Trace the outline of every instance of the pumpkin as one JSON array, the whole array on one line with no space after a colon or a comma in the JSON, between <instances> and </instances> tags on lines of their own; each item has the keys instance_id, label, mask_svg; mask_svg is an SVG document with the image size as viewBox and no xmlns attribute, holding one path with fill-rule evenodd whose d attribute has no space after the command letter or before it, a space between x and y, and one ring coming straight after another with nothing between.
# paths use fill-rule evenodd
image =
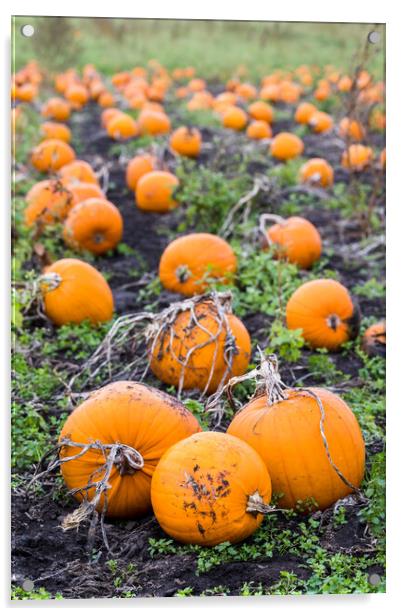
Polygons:
<instances>
[{"instance_id":1,"label":"pumpkin","mask_svg":"<svg viewBox=\"0 0 402 616\"><path fill-rule=\"evenodd\" d=\"M98 184L83 182L67 182L66 186L73 196L73 205L76 205L81 202L88 199L95 198L101 199L105 199L105 195Z\"/></svg>"},{"instance_id":2,"label":"pumpkin","mask_svg":"<svg viewBox=\"0 0 402 616\"><path fill-rule=\"evenodd\" d=\"M121 112L112 116L108 122L106 126L106 130L108 134L112 139L122 141L129 139L138 135L138 127L136 121L132 117L127 114Z\"/></svg>"},{"instance_id":3,"label":"pumpkin","mask_svg":"<svg viewBox=\"0 0 402 616\"><path fill-rule=\"evenodd\" d=\"M60 451L61 468L64 480L69 490L74 490L74 496L79 501L94 501L95 489L84 490L87 484L101 480L104 470L105 458L110 452L111 446L117 446L117 452L106 486L96 504L96 508L100 513L107 504L107 516L122 518L138 518L151 510L151 479L160 458L173 444L201 430L197 420L178 400L154 388L135 382L121 381L109 384L94 392L70 414L61 431L59 443L103 444L107 449L92 448L80 457L69 461L62 460L82 453L82 447L65 444Z\"/></svg>"},{"instance_id":4,"label":"pumpkin","mask_svg":"<svg viewBox=\"0 0 402 616\"><path fill-rule=\"evenodd\" d=\"M276 381L265 380L266 391L275 392L271 397L261 391L237 413L228 428L227 433L243 440L257 452L265 463L271 478L273 492L281 495L278 503L279 507L306 510L327 508L359 487L364 476L365 460L365 445L358 423L352 411L342 399L328 390L317 388L302 390L279 387Z\"/></svg>"},{"instance_id":5,"label":"pumpkin","mask_svg":"<svg viewBox=\"0 0 402 616\"><path fill-rule=\"evenodd\" d=\"M39 171L44 172L57 171L63 166L69 163L75 159L75 153L70 145L59 139L46 139L34 148L31 154L31 164Z\"/></svg>"},{"instance_id":6,"label":"pumpkin","mask_svg":"<svg viewBox=\"0 0 402 616\"><path fill-rule=\"evenodd\" d=\"M40 129L43 139L58 139L67 143L71 142L71 130L65 124L53 122L46 122L41 125Z\"/></svg>"},{"instance_id":7,"label":"pumpkin","mask_svg":"<svg viewBox=\"0 0 402 616\"><path fill-rule=\"evenodd\" d=\"M143 135L147 134L150 135L158 135L165 134L169 132L171 128L170 120L167 115L163 112L150 109L144 109L140 114L138 118L138 124L140 132Z\"/></svg>"},{"instance_id":8,"label":"pumpkin","mask_svg":"<svg viewBox=\"0 0 402 616\"><path fill-rule=\"evenodd\" d=\"M356 141L360 141L364 138L365 134L364 128L360 122L346 117L340 121L339 126L339 133L344 139L350 138Z\"/></svg>"},{"instance_id":9,"label":"pumpkin","mask_svg":"<svg viewBox=\"0 0 402 616\"><path fill-rule=\"evenodd\" d=\"M141 176L137 183L135 193L135 198L138 209L154 212L166 212L176 208L179 204L173 199L173 194L179 183L178 178L170 172L162 171L153 171Z\"/></svg>"},{"instance_id":10,"label":"pumpkin","mask_svg":"<svg viewBox=\"0 0 402 616\"><path fill-rule=\"evenodd\" d=\"M206 83L204 79L196 78L194 78L189 81L188 86L189 90L193 92L199 92L205 90L206 86Z\"/></svg>"},{"instance_id":11,"label":"pumpkin","mask_svg":"<svg viewBox=\"0 0 402 616\"><path fill-rule=\"evenodd\" d=\"M236 88L235 93L240 97L243 99L247 100L252 99L257 97L257 89L252 84L248 83L244 82L246 83L240 83Z\"/></svg>"},{"instance_id":12,"label":"pumpkin","mask_svg":"<svg viewBox=\"0 0 402 616\"><path fill-rule=\"evenodd\" d=\"M260 120L256 120L251 122L247 128L246 135L251 139L257 140L271 138L272 136L272 130L270 126L266 121Z\"/></svg>"},{"instance_id":13,"label":"pumpkin","mask_svg":"<svg viewBox=\"0 0 402 616\"><path fill-rule=\"evenodd\" d=\"M15 94L15 98L16 98L23 102L31 102L37 97L38 93L38 88L34 84L30 83L26 83L16 87Z\"/></svg>"},{"instance_id":14,"label":"pumpkin","mask_svg":"<svg viewBox=\"0 0 402 616\"><path fill-rule=\"evenodd\" d=\"M276 83L271 83L273 84L268 84L263 86L260 91L259 94L259 98L266 100L269 100L274 102L280 100L280 86Z\"/></svg>"},{"instance_id":15,"label":"pumpkin","mask_svg":"<svg viewBox=\"0 0 402 616\"><path fill-rule=\"evenodd\" d=\"M25 199L27 204L24 212L25 224L29 227L37 223L41 225L53 224L64 220L73 204L73 195L59 180L45 180L34 185L27 194Z\"/></svg>"},{"instance_id":16,"label":"pumpkin","mask_svg":"<svg viewBox=\"0 0 402 616\"><path fill-rule=\"evenodd\" d=\"M274 117L273 108L269 104L264 101L256 101L250 105L249 105L247 110L250 117L256 120L262 120L270 124L273 122Z\"/></svg>"},{"instance_id":17,"label":"pumpkin","mask_svg":"<svg viewBox=\"0 0 402 616\"><path fill-rule=\"evenodd\" d=\"M69 119L71 111L71 107L69 103L63 99L56 97L51 98L42 106L41 111L42 116L51 118L59 122L63 122Z\"/></svg>"},{"instance_id":18,"label":"pumpkin","mask_svg":"<svg viewBox=\"0 0 402 616\"><path fill-rule=\"evenodd\" d=\"M191 436L172 446L162 457L153 475L151 486L151 500L155 516L164 531L179 542L205 546L212 546L225 542L237 543L252 534L260 525L263 519L263 511L269 504L271 497L271 481L267 470L260 456L245 442L233 436L217 432L203 432Z\"/></svg>"},{"instance_id":19,"label":"pumpkin","mask_svg":"<svg viewBox=\"0 0 402 616\"><path fill-rule=\"evenodd\" d=\"M97 100L98 105L103 108L109 108L113 107L116 103L116 99L115 98L111 92L105 90L105 91L101 92Z\"/></svg>"},{"instance_id":20,"label":"pumpkin","mask_svg":"<svg viewBox=\"0 0 402 616\"><path fill-rule=\"evenodd\" d=\"M333 121L332 117L328 114L324 112L320 111L316 111L309 117L308 125L312 128L313 132L317 133L321 133L330 131L333 127Z\"/></svg>"},{"instance_id":21,"label":"pumpkin","mask_svg":"<svg viewBox=\"0 0 402 616\"><path fill-rule=\"evenodd\" d=\"M365 352L368 356L375 356L377 355L385 357L386 353L386 324L385 320L375 323L366 329L363 335L362 340L362 347Z\"/></svg>"},{"instance_id":22,"label":"pumpkin","mask_svg":"<svg viewBox=\"0 0 402 616\"><path fill-rule=\"evenodd\" d=\"M270 148L271 155L276 158L283 161L295 158L303 152L304 148L303 142L296 134L285 132L281 132L274 137L271 143Z\"/></svg>"},{"instance_id":23,"label":"pumpkin","mask_svg":"<svg viewBox=\"0 0 402 616\"><path fill-rule=\"evenodd\" d=\"M365 146L361 144L353 144L348 147L348 149L342 154L341 163L344 168L352 170L358 172L363 171L367 167L371 165L374 156L372 148Z\"/></svg>"},{"instance_id":24,"label":"pumpkin","mask_svg":"<svg viewBox=\"0 0 402 616\"><path fill-rule=\"evenodd\" d=\"M112 107L105 109L101 114L101 124L103 128L106 128L111 119L118 115L122 113L120 109L113 107Z\"/></svg>"},{"instance_id":25,"label":"pumpkin","mask_svg":"<svg viewBox=\"0 0 402 616\"><path fill-rule=\"evenodd\" d=\"M156 169L157 161L155 157L149 154L145 154L143 155L138 155L131 159L128 164L126 170L126 184L131 190L135 191L138 182L141 177L146 174Z\"/></svg>"},{"instance_id":26,"label":"pumpkin","mask_svg":"<svg viewBox=\"0 0 402 616\"><path fill-rule=\"evenodd\" d=\"M304 218L295 216L286 219L279 219L277 223L270 227L266 233L265 238L267 238L269 243L274 245L277 256L297 265L304 269L308 269L320 258L321 252L321 238L319 233L314 225ZM263 214L260 220L263 220L264 216Z\"/></svg>"},{"instance_id":27,"label":"pumpkin","mask_svg":"<svg viewBox=\"0 0 402 616\"><path fill-rule=\"evenodd\" d=\"M171 135L169 143L172 150L180 155L192 158L197 158L199 155L201 150L202 138L200 131L196 128L189 128L182 126L175 130Z\"/></svg>"},{"instance_id":28,"label":"pumpkin","mask_svg":"<svg viewBox=\"0 0 402 616\"><path fill-rule=\"evenodd\" d=\"M70 102L76 104L80 106L84 105L88 102L89 98L89 93L86 87L81 84L77 83L73 83L69 86L68 86L64 94L65 98Z\"/></svg>"},{"instance_id":29,"label":"pumpkin","mask_svg":"<svg viewBox=\"0 0 402 616\"><path fill-rule=\"evenodd\" d=\"M163 382L181 389L196 389L204 392L213 393L233 375L243 374L247 368L251 353L251 343L249 333L241 321L230 312L230 307L221 306L212 300L200 298L188 308L178 313L170 329L170 335L160 332L149 346L150 367L155 376Z\"/></svg>"},{"instance_id":30,"label":"pumpkin","mask_svg":"<svg viewBox=\"0 0 402 616\"><path fill-rule=\"evenodd\" d=\"M212 94L206 91L199 91L201 92L196 92L187 104L187 108L189 111L202 110L210 109L214 103L214 99Z\"/></svg>"},{"instance_id":31,"label":"pumpkin","mask_svg":"<svg viewBox=\"0 0 402 616\"><path fill-rule=\"evenodd\" d=\"M386 166L386 150L385 148L381 151L380 156L380 165L383 170L385 170Z\"/></svg>"},{"instance_id":32,"label":"pumpkin","mask_svg":"<svg viewBox=\"0 0 402 616\"><path fill-rule=\"evenodd\" d=\"M239 107L231 106L224 111L222 117L223 126L235 130L240 131L244 129L247 123L247 115L245 111Z\"/></svg>"},{"instance_id":33,"label":"pumpkin","mask_svg":"<svg viewBox=\"0 0 402 616\"><path fill-rule=\"evenodd\" d=\"M60 168L58 172L59 177L65 182L72 184L82 183L98 184L98 179L92 167L88 162L81 160L74 160L74 161Z\"/></svg>"},{"instance_id":34,"label":"pumpkin","mask_svg":"<svg viewBox=\"0 0 402 616\"><path fill-rule=\"evenodd\" d=\"M108 321L112 318L114 306L112 293L108 284L100 272L87 263L77 259L66 258L57 261L46 268L39 281L46 315L55 325L59 326L70 323L80 323L87 320L95 324Z\"/></svg>"},{"instance_id":35,"label":"pumpkin","mask_svg":"<svg viewBox=\"0 0 402 616\"><path fill-rule=\"evenodd\" d=\"M360 319L359 309L352 299L347 289L340 283L331 279L315 279L302 284L292 295L287 303L286 312L287 328L292 329L302 329L302 334L306 342L314 348L326 348L330 350L336 350L345 342L357 336Z\"/></svg>"},{"instance_id":36,"label":"pumpkin","mask_svg":"<svg viewBox=\"0 0 402 616\"><path fill-rule=\"evenodd\" d=\"M108 200L99 198L90 198L75 205L71 210L64 224L63 236L66 243L70 246L76 249L87 250L96 255L100 255L110 250L114 249L121 240L123 233L123 219L117 207Z\"/></svg>"},{"instance_id":37,"label":"pumpkin","mask_svg":"<svg viewBox=\"0 0 402 616\"><path fill-rule=\"evenodd\" d=\"M337 84L337 87L340 92L349 92L352 88L353 82L351 78L349 76L345 75L340 78Z\"/></svg>"},{"instance_id":38,"label":"pumpkin","mask_svg":"<svg viewBox=\"0 0 402 616\"><path fill-rule=\"evenodd\" d=\"M313 158L309 160L300 168L299 175L300 182L304 184L318 185L324 187L332 186L334 179L334 172L332 167L325 159L319 158Z\"/></svg>"},{"instance_id":39,"label":"pumpkin","mask_svg":"<svg viewBox=\"0 0 402 616\"><path fill-rule=\"evenodd\" d=\"M380 131L384 131L386 127L386 117L385 113L381 110L377 108L375 108L372 112L369 117L369 124L372 129Z\"/></svg>"},{"instance_id":40,"label":"pumpkin","mask_svg":"<svg viewBox=\"0 0 402 616\"><path fill-rule=\"evenodd\" d=\"M175 239L165 249L160 260L159 269L159 275L162 285L168 290L190 296L201 293L208 287L208 280L216 279L222 282L228 282L237 270L237 259L230 245L223 239L215 235L206 233L193 233Z\"/></svg>"},{"instance_id":41,"label":"pumpkin","mask_svg":"<svg viewBox=\"0 0 402 616\"><path fill-rule=\"evenodd\" d=\"M299 100L300 96L301 89L299 85L295 83L285 80L279 84L279 96L281 101L290 104L296 103Z\"/></svg>"},{"instance_id":42,"label":"pumpkin","mask_svg":"<svg viewBox=\"0 0 402 616\"><path fill-rule=\"evenodd\" d=\"M317 112L317 108L312 103L304 102L299 104L295 112L294 117L295 122L302 124L308 124L312 116Z\"/></svg>"}]
</instances>

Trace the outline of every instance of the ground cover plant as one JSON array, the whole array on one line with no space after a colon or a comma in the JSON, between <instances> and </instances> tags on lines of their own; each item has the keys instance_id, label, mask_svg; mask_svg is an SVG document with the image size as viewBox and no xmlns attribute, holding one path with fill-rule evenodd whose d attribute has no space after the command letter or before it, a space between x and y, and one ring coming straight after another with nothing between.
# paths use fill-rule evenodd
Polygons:
<instances>
[{"instance_id":1,"label":"ground cover plant","mask_svg":"<svg viewBox=\"0 0 402 616\"><path fill-rule=\"evenodd\" d=\"M292 24L213 23L207 55L202 44L205 25L163 22L37 18L38 39L19 40L19 28L27 18L15 22L16 52L12 86L13 159L12 356L12 599L358 593L385 592L385 120L382 46L369 44L367 34L379 26ZM246 31L272 50L265 57L243 39ZM151 25L159 35L151 48L138 42ZM111 53L99 53L100 33Z\"/></svg>"}]
</instances>

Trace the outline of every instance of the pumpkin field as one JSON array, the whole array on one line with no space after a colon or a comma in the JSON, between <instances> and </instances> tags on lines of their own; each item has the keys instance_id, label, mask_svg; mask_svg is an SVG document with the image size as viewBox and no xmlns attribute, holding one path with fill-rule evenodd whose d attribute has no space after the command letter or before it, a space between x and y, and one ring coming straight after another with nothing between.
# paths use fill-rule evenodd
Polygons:
<instances>
[{"instance_id":1,"label":"pumpkin field","mask_svg":"<svg viewBox=\"0 0 402 616\"><path fill-rule=\"evenodd\" d=\"M296 24L166 21L16 17L11 99L12 145L12 557L12 600L49 599L368 593L385 592L385 103L383 27L369 24ZM20 27L33 22L38 34L21 41Z\"/></svg>"}]
</instances>

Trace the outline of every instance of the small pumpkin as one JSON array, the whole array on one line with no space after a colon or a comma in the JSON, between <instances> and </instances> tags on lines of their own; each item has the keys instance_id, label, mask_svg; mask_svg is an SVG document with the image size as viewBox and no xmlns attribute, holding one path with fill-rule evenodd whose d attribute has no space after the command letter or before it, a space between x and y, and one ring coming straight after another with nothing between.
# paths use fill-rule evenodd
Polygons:
<instances>
[{"instance_id":1,"label":"small pumpkin","mask_svg":"<svg viewBox=\"0 0 402 616\"><path fill-rule=\"evenodd\" d=\"M257 89L252 84L245 82L244 83L240 83L236 88L235 93L241 98L246 100L253 99L257 97Z\"/></svg>"},{"instance_id":2,"label":"small pumpkin","mask_svg":"<svg viewBox=\"0 0 402 616\"><path fill-rule=\"evenodd\" d=\"M163 112L150 109L144 109L140 114L138 118L138 124L141 135L160 135L168 133L171 128L171 123L169 117Z\"/></svg>"},{"instance_id":3,"label":"small pumpkin","mask_svg":"<svg viewBox=\"0 0 402 616\"><path fill-rule=\"evenodd\" d=\"M74 151L70 145L59 139L46 139L34 148L31 154L31 163L37 170L43 172L58 171L63 166L73 161L76 156Z\"/></svg>"},{"instance_id":4,"label":"small pumpkin","mask_svg":"<svg viewBox=\"0 0 402 616\"><path fill-rule=\"evenodd\" d=\"M162 285L168 290L188 296L202 293L208 285L208 279L217 279L223 282L227 282L237 270L237 259L230 245L223 239L216 235L205 233L193 233L175 239L165 249L160 260L159 269L159 275Z\"/></svg>"},{"instance_id":5,"label":"small pumpkin","mask_svg":"<svg viewBox=\"0 0 402 616\"><path fill-rule=\"evenodd\" d=\"M97 99L97 102L99 106L106 109L109 108L113 107L116 103L116 99L110 91L104 90L99 95Z\"/></svg>"},{"instance_id":6,"label":"small pumpkin","mask_svg":"<svg viewBox=\"0 0 402 616\"><path fill-rule=\"evenodd\" d=\"M297 123L302 124L308 124L312 116L317 112L317 107L313 104L308 102L304 102L299 104L296 110L294 115L294 119Z\"/></svg>"},{"instance_id":7,"label":"small pumpkin","mask_svg":"<svg viewBox=\"0 0 402 616\"><path fill-rule=\"evenodd\" d=\"M147 211L164 213L177 207L178 203L173 199L173 194L179 183L178 178L170 172L162 171L152 171L140 177L136 185L135 196L136 203L138 208Z\"/></svg>"},{"instance_id":8,"label":"small pumpkin","mask_svg":"<svg viewBox=\"0 0 402 616\"><path fill-rule=\"evenodd\" d=\"M150 367L155 376L163 382L181 389L196 389L204 392L213 393L233 375L243 374L247 368L251 353L251 343L249 333L241 321L231 313L230 306L221 305L211 299L204 299L202 295L192 306L178 313L171 328L171 335L158 334L149 346Z\"/></svg>"},{"instance_id":9,"label":"small pumpkin","mask_svg":"<svg viewBox=\"0 0 402 616\"><path fill-rule=\"evenodd\" d=\"M141 177L147 173L155 170L157 163L156 157L149 154L144 154L142 155L138 155L132 158L129 162L126 169L126 184L131 190L135 191L138 182Z\"/></svg>"},{"instance_id":10,"label":"small pumpkin","mask_svg":"<svg viewBox=\"0 0 402 616\"><path fill-rule=\"evenodd\" d=\"M254 120L248 125L246 133L249 138L256 140L267 139L272 137L272 130L270 126L266 121L260 120Z\"/></svg>"},{"instance_id":11,"label":"small pumpkin","mask_svg":"<svg viewBox=\"0 0 402 616\"><path fill-rule=\"evenodd\" d=\"M345 342L356 337L358 333L360 321L360 312L346 288L340 282L330 279L315 279L302 284L292 295L287 303L286 312L287 328L292 329L302 329L302 334L306 342L314 348L326 348L330 350L336 350Z\"/></svg>"},{"instance_id":12,"label":"small pumpkin","mask_svg":"<svg viewBox=\"0 0 402 616\"><path fill-rule=\"evenodd\" d=\"M296 134L285 132L281 132L274 137L270 146L270 152L273 157L283 161L295 158L303 152L304 148L303 142Z\"/></svg>"},{"instance_id":13,"label":"small pumpkin","mask_svg":"<svg viewBox=\"0 0 402 616\"><path fill-rule=\"evenodd\" d=\"M385 148L381 151L379 159L380 161L380 165L383 170L385 170L386 166L386 150Z\"/></svg>"},{"instance_id":14,"label":"small pumpkin","mask_svg":"<svg viewBox=\"0 0 402 616\"><path fill-rule=\"evenodd\" d=\"M367 328L363 335L362 340L362 347L365 352L368 356L380 356L385 357L386 353L386 324L385 320L375 323Z\"/></svg>"},{"instance_id":15,"label":"small pumpkin","mask_svg":"<svg viewBox=\"0 0 402 616\"><path fill-rule=\"evenodd\" d=\"M73 83L69 86L68 86L64 94L65 98L71 103L76 104L79 106L83 106L88 102L89 98L89 93L87 89L84 85L77 83Z\"/></svg>"},{"instance_id":16,"label":"small pumpkin","mask_svg":"<svg viewBox=\"0 0 402 616\"><path fill-rule=\"evenodd\" d=\"M44 180L34 185L27 194L25 199L27 204L24 212L25 224L29 227L37 223L44 225L53 224L64 220L73 205L73 195L63 183L57 180Z\"/></svg>"},{"instance_id":17,"label":"small pumpkin","mask_svg":"<svg viewBox=\"0 0 402 616\"><path fill-rule=\"evenodd\" d=\"M332 117L328 114L324 112L320 111L315 111L310 117L308 121L308 125L312 128L313 132L318 133L322 133L330 131L333 127L334 123Z\"/></svg>"},{"instance_id":18,"label":"small pumpkin","mask_svg":"<svg viewBox=\"0 0 402 616\"><path fill-rule=\"evenodd\" d=\"M71 140L71 131L68 126L62 123L50 122L46 122L41 125L40 130L42 135L44 139L58 139L64 141L68 144Z\"/></svg>"},{"instance_id":19,"label":"small pumpkin","mask_svg":"<svg viewBox=\"0 0 402 616\"><path fill-rule=\"evenodd\" d=\"M373 151L371 147L360 144L353 144L348 147L348 149L342 153L341 164L346 169L358 172L363 171L366 167L370 166L373 160L374 155Z\"/></svg>"},{"instance_id":20,"label":"small pumpkin","mask_svg":"<svg viewBox=\"0 0 402 616\"><path fill-rule=\"evenodd\" d=\"M98 185L98 179L91 165L87 162L83 160L74 160L74 161L60 168L58 172L58 175L64 182L72 184L77 183L89 183Z\"/></svg>"},{"instance_id":21,"label":"small pumpkin","mask_svg":"<svg viewBox=\"0 0 402 616\"><path fill-rule=\"evenodd\" d=\"M41 109L42 116L51 118L59 122L63 122L69 119L71 112L71 107L69 103L63 99L58 97L54 97L49 99L44 104Z\"/></svg>"},{"instance_id":22,"label":"small pumpkin","mask_svg":"<svg viewBox=\"0 0 402 616\"><path fill-rule=\"evenodd\" d=\"M104 277L92 265L77 259L68 258L59 260L47 267L39 279L40 289L42 296L46 315L55 325L59 326L71 323L79 323L88 320L94 324L108 321L112 318L114 306L112 292Z\"/></svg>"},{"instance_id":23,"label":"small pumpkin","mask_svg":"<svg viewBox=\"0 0 402 616\"><path fill-rule=\"evenodd\" d=\"M117 446L115 458L105 487L96 503L96 509L101 513L107 505L106 512L108 516L122 518L138 518L151 510L151 479L160 458L173 444L201 430L197 420L178 400L154 388L135 382L121 381L109 384L93 393L69 415L60 434L59 443L67 442L105 445L105 450L91 448L78 458L61 463L63 478L69 490L74 490L74 496L79 501L93 501L96 496L94 488L84 490L87 484L100 480L105 471L105 459L110 453L111 447ZM65 444L60 451L61 462L82 452L82 447Z\"/></svg>"},{"instance_id":24,"label":"small pumpkin","mask_svg":"<svg viewBox=\"0 0 402 616\"><path fill-rule=\"evenodd\" d=\"M101 114L101 123L102 127L106 129L108 124L112 118L113 118L122 113L123 112L119 109L115 107L109 107L111 108L106 108Z\"/></svg>"},{"instance_id":25,"label":"small pumpkin","mask_svg":"<svg viewBox=\"0 0 402 616\"><path fill-rule=\"evenodd\" d=\"M275 216L275 219L279 218L278 222L270 227L264 234L269 243L275 246L277 256L297 265L304 269L308 269L321 257L321 238L319 232L313 224L304 218L296 216L291 217L285 220ZM264 215L260 219L263 223Z\"/></svg>"},{"instance_id":26,"label":"small pumpkin","mask_svg":"<svg viewBox=\"0 0 402 616\"><path fill-rule=\"evenodd\" d=\"M337 87L339 91L344 93L348 92L352 89L353 81L348 75L343 75L339 80L337 84Z\"/></svg>"},{"instance_id":27,"label":"small pumpkin","mask_svg":"<svg viewBox=\"0 0 402 616\"><path fill-rule=\"evenodd\" d=\"M325 159L319 158L312 158L305 163L300 169L299 176L301 183L321 186L325 188L333 185L334 178L334 171L332 167Z\"/></svg>"},{"instance_id":28,"label":"small pumpkin","mask_svg":"<svg viewBox=\"0 0 402 616\"><path fill-rule=\"evenodd\" d=\"M196 128L188 128L184 126L181 126L172 133L169 143L172 150L180 155L192 158L197 158L200 154L202 142L202 137L200 131Z\"/></svg>"},{"instance_id":29,"label":"small pumpkin","mask_svg":"<svg viewBox=\"0 0 402 616\"><path fill-rule=\"evenodd\" d=\"M123 219L117 207L108 200L99 198L91 198L80 202L71 209L64 224L63 235L64 239L67 244L75 249L86 250L96 255L100 255L110 250L113 250L121 240L123 233Z\"/></svg>"},{"instance_id":30,"label":"small pumpkin","mask_svg":"<svg viewBox=\"0 0 402 616\"><path fill-rule=\"evenodd\" d=\"M339 133L344 139L350 138L356 141L361 141L365 136L365 131L363 125L359 121L345 117L340 121L339 126Z\"/></svg>"},{"instance_id":31,"label":"small pumpkin","mask_svg":"<svg viewBox=\"0 0 402 616\"><path fill-rule=\"evenodd\" d=\"M224 127L239 131L243 130L247 123L248 118L245 111L239 107L235 106L230 106L223 112L222 117L222 122Z\"/></svg>"},{"instance_id":32,"label":"small pumpkin","mask_svg":"<svg viewBox=\"0 0 402 616\"><path fill-rule=\"evenodd\" d=\"M272 106L264 101L256 101L249 105L247 110L250 116L255 120L262 120L270 124L272 123L274 118L274 114Z\"/></svg>"},{"instance_id":33,"label":"small pumpkin","mask_svg":"<svg viewBox=\"0 0 402 616\"><path fill-rule=\"evenodd\" d=\"M152 506L156 517L163 530L177 541L205 546L212 546L225 542L237 543L252 534L260 525L263 519L261 511L268 507L271 497L271 481L267 470L259 455L243 441L227 434L216 432L203 432L191 436L177 443L164 454L158 464L152 478L151 493Z\"/></svg>"},{"instance_id":34,"label":"small pumpkin","mask_svg":"<svg viewBox=\"0 0 402 616\"><path fill-rule=\"evenodd\" d=\"M67 182L66 186L71 193L73 197L73 204L74 206L81 202L92 198L105 199L105 196L99 185L97 184L85 182Z\"/></svg>"},{"instance_id":35,"label":"small pumpkin","mask_svg":"<svg viewBox=\"0 0 402 616\"><path fill-rule=\"evenodd\" d=\"M125 113L121 112L112 116L108 122L106 126L106 130L109 136L110 137L115 140L122 141L132 138L138 135L138 127L136 121L132 117Z\"/></svg>"}]
</instances>

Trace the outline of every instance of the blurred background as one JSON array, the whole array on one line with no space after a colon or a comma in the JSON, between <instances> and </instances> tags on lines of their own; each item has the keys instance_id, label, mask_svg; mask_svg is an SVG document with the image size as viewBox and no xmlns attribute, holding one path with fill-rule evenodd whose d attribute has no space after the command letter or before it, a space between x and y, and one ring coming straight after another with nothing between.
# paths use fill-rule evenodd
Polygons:
<instances>
[{"instance_id":1,"label":"blurred background","mask_svg":"<svg viewBox=\"0 0 402 616\"><path fill-rule=\"evenodd\" d=\"M80 68L87 63L94 63L101 72L108 74L145 64L154 57L168 69L190 65L194 66L199 74L211 80L223 80L234 74L240 65L245 65L247 78L256 79L276 68L292 69L302 64L323 66L328 65L350 72L354 69L366 42L368 33L375 30L381 34L380 42L370 46L370 55L367 67L379 80L384 78L385 25L371 24L265 22L214 21L47 17L13 17L13 52L14 66L16 71L29 60L36 59L49 72L62 70L72 66ZM32 38L26 38L21 33L21 27L28 23L34 26L36 32Z\"/></svg>"}]
</instances>

